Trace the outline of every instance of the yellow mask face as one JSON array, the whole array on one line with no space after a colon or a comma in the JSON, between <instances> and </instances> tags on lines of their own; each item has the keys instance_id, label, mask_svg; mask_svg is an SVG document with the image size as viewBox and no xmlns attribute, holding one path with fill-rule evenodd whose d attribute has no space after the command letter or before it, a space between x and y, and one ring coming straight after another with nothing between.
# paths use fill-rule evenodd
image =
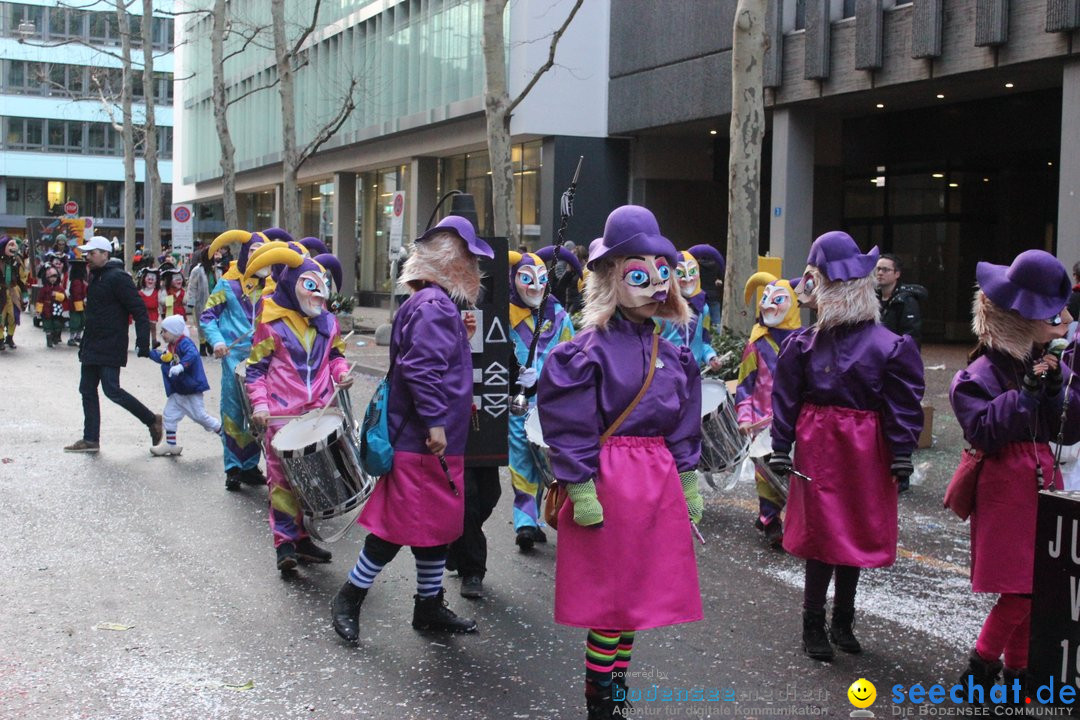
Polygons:
<instances>
[{"instance_id":1,"label":"yellow mask face","mask_svg":"<svg viewBox=\"0 0 1080 720\"><path fill-rule=\"evenodd\" d=\"M682 258L676 267L675 273L681 295L685 298L689 298L697 294L701 289L700 266L696 259L684 250L681 254Z\"/></svg>"}]
</instances>

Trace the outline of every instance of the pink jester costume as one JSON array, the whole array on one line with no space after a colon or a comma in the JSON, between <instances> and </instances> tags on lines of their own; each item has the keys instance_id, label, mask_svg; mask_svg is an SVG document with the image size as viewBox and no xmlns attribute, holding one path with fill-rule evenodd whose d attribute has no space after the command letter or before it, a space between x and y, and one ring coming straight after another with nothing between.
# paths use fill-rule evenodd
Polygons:
<instances>
[{"instance_id":1,"label":"pink jester costume","mask_svg":"<svg viewBox=\"0 0 1080 720\"><path fill-rule=\"evenodd\" d=\"M283 572L291 571L299 560L311 562L330 562L330 553L314 544L304 530L301 508L284 473L281 462L271 449L272 439L285 422L274 416L296 416L326 406L334 399L335 382L342 383L349 373L336 317L326 310L331 270L340 287L341 266L333 255L306 256L303 247L293 243L271 242L251 254L245 272L245 280L271 265L285 265L273 294L263 298L261 312L252 342L245 383L256 422L267 417L264 443L269 491L269 521L277 554L277 567Z\"/></svg>"},{"instance_id":2,"label":"pink jester costume","mask_svg":"<svg viewBox=\"0 0 1080 720\"><path fill-rule=\"evenodd\" d=\"M847 653L862 651L853 633L854 603L860 568L888 567L895 561L898 530L898 489L894 478L911 476L912 457L922 425L923 366L914 340L896 335L879 324L878 306L871 275L878 256L877 247L863 255L849 235L835 230L818 237L811 247L804 276L795 290L799 300L819 312L815 326L794 332L782 345L774 376L771 469L781 475L795 471L790 480L783 548L806 562L802 643L804 651L812 658L829 661L834 656L831 641ZM836 581L832 622L826 634L824 609L828 586L835 570Z\"/></svg>"},{"instance_id":3,"label":"pink jester costume","mask_svg":"<svg viewBox=\"0 0 1080 720\"><path fill-rule=\"evenodd\" d=\"M469 219L450 215L417 239L399 279L412 293L394 316L390 348L391 367L388 425L394 452L392 470L380 479L357 521L370 531L353 569L333 600L331 610L333 627L340 637L353 644L359 641L359 614L363 602L377 575L397 554L402 546L410 546L416 562L417 583L412 624L416 630L462 633L476 632L477 626L474 620L459 617L446 606L442 581L449 544L461 536L464 528L464 455L472 407L473 371L469 334L456 303L475 304L480 288L479 257L494 258L493 250L477 236Z\"/></svg>"},{"instance_id":4,"label":"pink jester costume","mask_svg":"<svg viewBox=\"0 0 1080 720\"><path fill-rule=\"evenodd\" d=\"M690 311L672 281L678 252L660 232L653 214L643 206L620 206L608 216L603 237L591 243L584 315L585 330L552 349L539 380L538 409L554 475L570 497L560 511L556 563L554 616L559 624L587 628L585 701L590 718L609 717L623 707L626 695L625 678L636 630L696 621L703 617L691 523L700 519L703 507L695 470L700 454L700 374L690 347L678 348L662 338L654 316L686 324ZM658 349L652 379L643 397L602 446L599 439L630 406L648 376L654 343Z\"/></svg>"},{"instance_id":5,"label":"pink jester costume","mask_svg":"<svg viewBox=\"0 0 1080 720\"><path fill-rule=\"evenodd\" d=\"M1019 684L1026 695L1046 678L1031 678L1027 671L1038 491L1063 487L1049 442L1057 441L1064 408L1068 415L1063 434L1064 445L1080 441L1080 392L1075 384L1069 389L1067 409L1063 407L1071 369L1046 356L1048 342L1065 336L1069 321L1065 306L1071 291L1067 271L1055 257L1041 250L1028 250L1017 256L1009 267L981 262L975 271L979 288L974 299L972 328L979 341L968 367L955 375L949 397L966 440L984 456L978 475L970 526L972 591L1001 594L985 621L960 682L983 687L984 703L1003 669L1007 688ZM1023 703L1009 688L1009 700Z\"/></svg>"},{"instance_id":6,"label":"pink jester costume","mask_svg":"<svg viewBox=\"0 0 1080 720\"><path fill-rule=\"evenodd\" d=\"M735 397L738 426L750 435L755 436L769 427L772 417L772 388L780 347L790 334L801 326L799 309L791 282L764 272L757 272L748 279L744 289L745 303L750 304L757 291L761 292L756 321L741 357ZM781 547L783 529L780 514L784 505L783 496L765 480L767 458L754 458L756 487L759 499L759 513L754 526L763 532L767 541L775 548Z\"/></svg>"}]
</instances>

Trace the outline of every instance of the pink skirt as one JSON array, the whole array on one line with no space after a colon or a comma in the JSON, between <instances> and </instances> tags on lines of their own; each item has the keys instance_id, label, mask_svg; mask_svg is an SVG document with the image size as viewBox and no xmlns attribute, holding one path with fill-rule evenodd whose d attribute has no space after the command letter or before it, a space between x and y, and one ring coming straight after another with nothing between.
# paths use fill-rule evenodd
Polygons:
<instances>
[{"instance_id":1,"label":"pink skirt","mask_svg":"<svg viewBox=\"0 0 1080 720\"><path fill-rule=\"evenodd\" d=\"M391 471L379 479L373 492L356 521L384 540L403 546L429 547L452 543L462 535L464 521L464 462L462 456L445 456L446 461L457 490L455 494L436 456L426 453L395 451Z\"/></svg>"},{"instance_id":2,"label":"pink skirt","mask_svg":"<svg viewBox=\"0 0 1080 720\"><path fill-rule=\"evenodd\" d=\"M572 501L567 501L560 512L556 560L555 601L554 615L556 623L583 628L637 630L702 620L703 614L691 525L675 463L662 437L612 437L601 449L596 487L605 518L601 528L584 528L574 523Z\"/></svg>"},{"instance_id":3,"label":"pink skirt","mask_svg":"<svg viewBox=\"0 0 1080 720\"><path fill-rule=\"evenodd\" d=\"M895 562L898 534L898 489L890 474L891 454L880 428L880 421L877 412L841 407L804 404L796 424L794 468L810 477L810 481L791 475L783 547L793 556L831 564L869 568L890 566Z\"/></svg>"}]
</instances>

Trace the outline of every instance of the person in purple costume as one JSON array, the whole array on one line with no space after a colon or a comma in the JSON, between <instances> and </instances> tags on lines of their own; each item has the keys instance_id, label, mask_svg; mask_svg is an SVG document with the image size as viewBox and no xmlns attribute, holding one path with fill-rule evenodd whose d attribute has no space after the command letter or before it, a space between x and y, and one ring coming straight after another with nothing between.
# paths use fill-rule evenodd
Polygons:
<instances>
[{"instance_id":1,"label":"person in purple costume","mask_svg":"<svg viewBox=\"0 0 1080 720\"><path fill-rule=\"evenodd\" d=\"M416 561L417 583L412 624L415 629L457 633L476 632L476 622L453 613L445 603L442 582L449 544L462 535L464 524L464 454L472 409L473 369L469 340L476 328L475 316L468 313L464 322L455 302L475 305L481 285L478 257L494 257L491 247L477 237L469 219L449 215L419 238L405 265L399 281L412 293L393 318L390 348L391 365L388 422L394 453L392 470L380 479L357 521L370 531L353 569L331 604L333 629L344 639L355 644L359 638L359 615L362 603L380 570L394 558L402 546L410 546Z\"/></svg>"},{"instance_id":2,"label":"person in purple costume","mask_svg":"<svg viewBox=\"0 0 1080 720\"><path fill-rule=\"evenodd\" d=\"M1047 348L1052 339L1064 338L1071 318L1065 308L1070 292L1068 273L1055 257L1041 250L1028 250L1017 256L1009 267L980 262L975 273L979 288L974 298L972 328L978 339L969 367L955 375L950 392L951 403L966 440L985 455L977 478L975 506L970 516L971 568L972 591L978 593L1001 593L985 621L960 682L984 687L983 702L990 702L989 693L1003 667L1007 687L1019 680L1025 693L1034 691L1027 668L1038 490L1063 488L1049 442L1058 440L1065 394L1064 385L1073 374ZM1080 394L1072 387L1068 396L1070 422L1065 423L1063 444L1080 442Z\"/></svg>"},{"instance_id":3,"label":"person in purple costume","mask_svg":"<svg viewBox=\"0 0 1080 720\"><path fill-rule=\"evenodd\" d=\"M816 325L793 332L782 345L774 377L771 469L780 475L795 474L790 483L783 548L792 555L806 559L802 643L804 652L814 659L832 661L834 644L847 653L862 652L853 631L854 601L861 568L889 567L895 562L898 532L898 482L913 472L911 457L922 427L923 367L917 346L911 338L898 336L881 325L872 275L878 255L877 247L862 255L850 235L835 230L817 238L811 248L804 273L795 290L801 303L818 311ZM825 605L829 582L836 575L831 627L826 633Z\"/></svg>"},{"instance_id":4,"label":"person in purple costume","mask_svg":"<svg viewBox=\"0 0 1080 720\"><path fill-rule=\"evenodd\" d=\"M625 679L635 631L699 620L703 617L691 522L697 523L704 511L695 469L700 455L701 384L698 366L689 347L678 348L660 336L656 317L687 324L690 310L672 280L679 253L661 233L653 214L644 207L629 205L615 209L607 219L603 237L591 243L585 292L584 331L553 349L541 370L537 405L555 479L566 488L569 500L559 511L554 614L556 623L587 629L585 693L588 718L610 718L626 705ZM654 345L658 349L653 377L644 395L621 424L616 423L645 384Z\"/></svg>"}]
</instances>

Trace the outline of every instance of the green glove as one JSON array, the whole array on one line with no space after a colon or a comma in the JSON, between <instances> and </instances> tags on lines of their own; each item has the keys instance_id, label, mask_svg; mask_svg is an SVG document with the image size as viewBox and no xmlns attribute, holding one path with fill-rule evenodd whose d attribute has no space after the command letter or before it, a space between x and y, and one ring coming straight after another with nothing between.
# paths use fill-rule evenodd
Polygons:
<instances>
[{"instance_id":1,"label":"green glove","mask_svg":"<svg viewBox=\"0 0 1080 720\"><path fill-rule=\"evenodd\" d=\"M698 474L696 470L690 470L679 474L683 492L687 505L689 516L691 521L696 524L701 520L704 509L704 502L698 487Z\"/></svg>"},{"instance_id":2,"label":"green glove","mask_svg":"<svg viewBox=\"0 0 1080 720\"><path fill-rule=\"evenodd\" d=\"M594 480L590 480L580 483L567 483L566 487L569 497L573 504L574 520L578 525L585 527L600 527L603 523L603 509L598 499Z\"/></svg>"}]
</instances>

